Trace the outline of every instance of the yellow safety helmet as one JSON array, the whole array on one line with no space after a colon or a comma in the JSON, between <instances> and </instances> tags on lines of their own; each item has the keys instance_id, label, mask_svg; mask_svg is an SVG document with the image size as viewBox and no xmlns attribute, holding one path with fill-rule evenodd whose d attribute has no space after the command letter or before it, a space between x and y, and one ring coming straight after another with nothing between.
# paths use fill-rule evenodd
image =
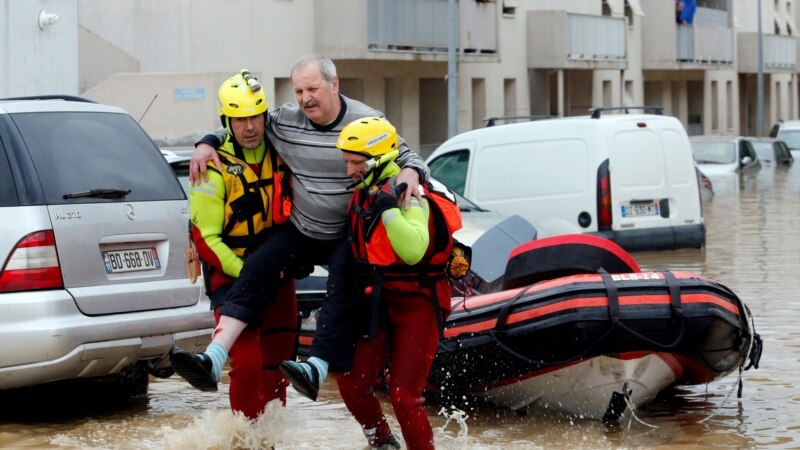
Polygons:
<instances>
[{"instance_id":1,"label":"yellow safety helmet","mask_svg":"<svg viewBox=\"0 0 800 450\"><path fill-rule=\"evenodd\" d=\"M378 117L366 117L354 121L345 126L340 133L336 145L340 150L358 154L371 158L375 158L398 150L398 136L395 128L389 121L384 118Z\"/></svg>"},{"instance_id":2,"label":"yellow safety helmet","mask_svg":"<svg viewBox=\"0 0 800 450\"><path fill-rule=\"evenodd\" d=\"M218 91L218 101L217 108L220 116L233 117L248 117L257 115L266 112L268 108L268 103L263 89L256 79L245 69L240 73L230 78L223 82Z\"/></svg>"}]
</instances>

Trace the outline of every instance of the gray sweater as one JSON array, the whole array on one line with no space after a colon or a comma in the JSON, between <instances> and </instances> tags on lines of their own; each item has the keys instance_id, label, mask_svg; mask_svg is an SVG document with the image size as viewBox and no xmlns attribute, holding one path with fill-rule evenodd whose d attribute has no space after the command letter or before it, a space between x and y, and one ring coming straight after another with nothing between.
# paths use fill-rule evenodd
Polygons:
<instances>
[{"instance_id":1,"label":"gray sweater","mask_svg":"<svg viewBox=\"0 0 800 450\"><path fill-rule=\"evenodd\" d=\"M353 181L347 174L340 150L335 146L340 132L345 125L361 117L378 116L384 117L382 113L360 102L340 95L342 106L339 116L330 124L321 126L309 121L297 104L287 103L270 112L267 120L266 135L292 172L293 207L290 221L304 234L314 239L331 240L345 236L346 207L353 191L346 189ZM421 182L429 178L429 170L421 157L411 150L400 137L400 154L396 161L400 167L410 167L420 170ZM228 131L221 127L213 134L217 141L223 141ZM201 141L219 147L207 136Z\"/></svg>"}]
</instances>

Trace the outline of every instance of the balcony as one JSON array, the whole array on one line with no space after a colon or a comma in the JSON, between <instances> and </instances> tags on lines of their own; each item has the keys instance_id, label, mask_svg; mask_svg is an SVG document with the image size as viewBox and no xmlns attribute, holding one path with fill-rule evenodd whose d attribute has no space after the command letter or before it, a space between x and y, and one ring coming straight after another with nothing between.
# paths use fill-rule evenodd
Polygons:
<instances>
[{"instance_id":1,"label":"balcony","mask_svg":"<svg viewBox=\"0 0 800 450\"><path fill-rule=\"evenodd\" d=\"M728 28L711 27L696 25L676 25L676 35L677 61L681 63L693 63L699 65L733 65L733 49L732 30Z\"/></svg>"},{"instance_id":2,"label":"balcony","mask_svg":"<svg viewBox=\"0 0 800 450\"><path fill-rule=\"evenodd\" d=\"M626 50L626 24L624 18L575 14L564 11L529 11L527 18L528 56L528 67L543 69L547 68L562 69L623 69L627 67Z\"/></svg>"},{"instance_id":3,"label":"balcony","mask_svg":"<svg viewBox=\"0 0 800 450\"><path fill-rule=\"evenodd\" d=\"M680 25L675 23L675 0L649 0L640 3L644 12L642 27L642 63L645 70L663 69L672 70L697 68L702 69L726 67L732 67L734 63L734 33L730 25L730 11L698 7L693 25Z\"/></svg>"},{"instance_id":4,"label":"balcony","mask_svg":"<svg viewBox=\"0 0 800 450\"><path fill-rule=\"evenodd\" d=\"M763 70L766 73L796 72L798 53L797 41L796 37L762 34ZM758 73L758 33L738 33L738 73Z\"/></svg>"},{"instance_id":5,"label":"balcony","mask_svg":"<svg viewBox=\"0 0 800 450\"><path fill-rule=\"evenodd\" d=\"M342 0L332 1L318 0L315 4L315 27L319 30L315 43L315 51L335 59L366 59L446 61L449 41L449 27L448 0ZM458 52L460 60L481 60L481 56L495 56L498 51L497 35L498 17L498 4L475 1L458 1L460 27Z\"/></svg>"}]
</instances>

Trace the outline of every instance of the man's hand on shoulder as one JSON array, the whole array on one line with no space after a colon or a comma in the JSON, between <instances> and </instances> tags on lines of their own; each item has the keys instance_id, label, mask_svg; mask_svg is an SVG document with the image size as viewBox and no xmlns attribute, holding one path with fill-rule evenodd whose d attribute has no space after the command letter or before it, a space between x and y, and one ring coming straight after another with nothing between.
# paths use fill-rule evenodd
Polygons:
<instances>
[{"instance_id":1,"label":"man's hand on shoulder","mask_svg":"<svg viewBox=\"0 0 800 450\"><path fill-rule=\"evenodd\" d=\"M400 173L398 174L396 182L398 186L404 183L408 186L407 187L401 198L402 202L402 209L407 210L410 206L412 196L416 196L420 204L422 204L422 197L419 188L419 172L413 168L407 167L402 169Z\"/></svg>"},{"instance_id":2,"label":"man's hand on shoulder","mask_svg":"<svg viewBox=\"0 0 800 450\"><path fill-rule=\"evenodd\" d=\"M207 181L208 181L207 167L207 163L210 159L221 172L222 168L217 151L211 146L205 143L199 143L196 147L192 155L190 162L189 180L191 185L195 186Z\"/></svg>"}]
</instances>

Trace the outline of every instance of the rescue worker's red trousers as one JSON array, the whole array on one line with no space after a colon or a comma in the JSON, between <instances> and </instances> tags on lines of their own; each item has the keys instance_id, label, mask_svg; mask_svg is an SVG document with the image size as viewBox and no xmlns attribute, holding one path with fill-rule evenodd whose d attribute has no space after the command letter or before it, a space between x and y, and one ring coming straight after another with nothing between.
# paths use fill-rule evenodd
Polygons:
<instances>
[{"instance_id":1,"label":"rescue worker's red trousers","mask_svg":"<svg viewBox=\"0 0 800 450\"><path fill-rule=\"evenodd\" d=\"M280 362L293 359L297 332L297 307L293 280L280 283L277 292L277 301L266 306L261 327L247 326L237 339L229 352L231 369L228 374L230 379L229 396L232 411L241 411L248 419L256 419L270 401L279 398L285 407L286 401L286 388L289 384L278 369ZM219 308L215 308L215 317L219 322Z\"/></svg>"},{"instance_id":2,"label":"rescue worker's red trousers","mask_svg":"<svg viewBox=\"0 0 800 450\"><path fill-rule=\"evenodd\" d=\"M408 450L434 449L431 424L423 407L424 401L422 394L437 348L439 338L432 300L421 293L400 293L384 289L382 294L388 309L388 317L392 328L391 339L381 326L377 336L358 342L352 372L337 377L338 387L346 406L363 428L372 446L383 445L391 432L372 388L379 384L379 376L386 366L387 358L391 358L391 372L389 378L389 393L392 405Z\"/></svg>"}]
</instances>

